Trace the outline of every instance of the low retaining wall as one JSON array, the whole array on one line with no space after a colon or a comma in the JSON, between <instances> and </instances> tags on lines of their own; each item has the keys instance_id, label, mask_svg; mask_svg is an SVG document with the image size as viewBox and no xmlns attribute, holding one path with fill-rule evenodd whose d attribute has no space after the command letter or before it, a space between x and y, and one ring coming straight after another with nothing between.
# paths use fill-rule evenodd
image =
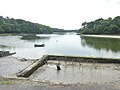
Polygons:
<instances>
[{"instance_id":1,"label":"low retaining wall","mask_svg":"<svg viewBox=\"0 0 120 90\"><path fill-rule=\"evenodd\" d=\"M120 59L104 58L90 57L84 57L70 56L62 56L58 55L60 56L56 55L48 55L48 60L53 60L64 61L68 61L79 62L83 62L96 63L118 63L116 64L120 63Z\"/></svg>"},{"instance_id":2,"label":"low retaining wall","mask_svg":"<svg viewBox=\"0 0 120 90\"><path fill-rule=\"evenodd\" d=\"M33 63L29 66L24 69L16 74L18 78L19 77L26 77L27 78L28 77L35 71L40 67L47 63L47 61L51 60L64 61L81 62L79 63L83 62L90 63L109 63L120 64L120 59L116 59L106 58L100 58L86 57L81 57L69 56L65 56L51 55L44 55L43 57L38 60L34 63Z\"/></svg>"}]
</instances>

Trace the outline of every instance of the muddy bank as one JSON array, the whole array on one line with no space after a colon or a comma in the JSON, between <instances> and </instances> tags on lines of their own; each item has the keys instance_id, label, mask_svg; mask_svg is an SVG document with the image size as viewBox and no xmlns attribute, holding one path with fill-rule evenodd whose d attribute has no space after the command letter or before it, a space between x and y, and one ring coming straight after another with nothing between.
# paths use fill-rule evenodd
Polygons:
<instances>
[{"instance_id":1,"label":"muddy bank","mask_svg":"<svg viewBox=\"0 0 120 90\"><path fill-rule=\"evenodd\" d=\"M31 61L25 61L27 62L23 61L20 61L22 60L15 57L9 56L5 57L0 58L0 75L1 77L5 77L16 76L16 73L20 71L20 70L24 70L23 69L31 64Z\"/></svg>"},{"instance_id":2,"label":"muddy bank","mask_svg":"<svg viewBox=\"0 0 120 90\"><path fill-rule=\"evenodd\" d=\"M73 62L65 61L67 62L61 61L60 62L58 61L48 61L48 63L41 67L32 74L29 78L30 79L34 81L34 80L37 81L47 82L53 84L54 84L72 85L73 84L78 85L85 84L90 85L96 83L94 84L99 84L99 85L103 84L107 85L106 84L110 85L108 84L120 84L120 65L118 64L103 64L97 63L99 64L95 63L83 63ZM58 64L59 62L59 64L61 68L61 69L59 72L57 69L56 64Z\"/></svg>"}]
</instances>

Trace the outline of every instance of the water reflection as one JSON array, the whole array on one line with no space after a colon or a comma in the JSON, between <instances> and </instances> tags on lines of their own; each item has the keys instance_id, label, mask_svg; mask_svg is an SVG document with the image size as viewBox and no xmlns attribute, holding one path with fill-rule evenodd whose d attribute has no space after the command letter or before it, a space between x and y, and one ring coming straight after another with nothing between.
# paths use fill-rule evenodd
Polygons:
<instances>
[{"instance_id":1,"label":"water reflection","mask_svg":"<svg viewBox=\"0 0 120 90\"><path fill-rule=\"evenodd\" d=\"M93 48L98 50L102 50L103 49L107 51L111 51L116 53L120 51L120 46L119 48L120 44L120 39L114 38L109 38L95 37L91 37L81 36L81 42L82 46L92 47Z\"/></svg>"}]
</instances>

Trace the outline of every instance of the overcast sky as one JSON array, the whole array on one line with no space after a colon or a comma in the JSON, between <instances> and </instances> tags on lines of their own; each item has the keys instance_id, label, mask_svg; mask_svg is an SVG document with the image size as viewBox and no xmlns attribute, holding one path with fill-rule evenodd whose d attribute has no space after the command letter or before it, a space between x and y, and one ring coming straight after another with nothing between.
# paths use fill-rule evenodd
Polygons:
<instances>
[{"instance_id":1,"label":"overcast sky","mask_svg":"<svg viewBox=\"0 0 120 90\"><path fill-rule=\"evenodd\" d=\"M120 0L0 0L0 16L6 17L7 16L11 18L20 19L22 19L36 23L47 25L54 28L71 29L78 29L81 27L81 23L82 23L85 21L89 22L99 18L107 18L111 17L113 18L120 15Z\"/></svg>"}]
</instances>

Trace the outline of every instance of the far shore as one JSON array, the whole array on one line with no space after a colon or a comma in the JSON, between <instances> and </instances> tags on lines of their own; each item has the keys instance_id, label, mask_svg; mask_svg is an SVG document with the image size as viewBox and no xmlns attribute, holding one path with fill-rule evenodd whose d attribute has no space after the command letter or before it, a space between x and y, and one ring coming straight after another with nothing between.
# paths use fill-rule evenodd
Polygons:
<instances>
[{"instance_id":1,"label":"far shore","mask_svg":"<svg viewBox=\"0 0 120 90\"><path fill-rule=\"evenodd\" d=\"M120 38L120 36L118 35L88 35L82 34L81 36L93 37L97 37L110 38Z\"/></svg>"}]
</instances>

